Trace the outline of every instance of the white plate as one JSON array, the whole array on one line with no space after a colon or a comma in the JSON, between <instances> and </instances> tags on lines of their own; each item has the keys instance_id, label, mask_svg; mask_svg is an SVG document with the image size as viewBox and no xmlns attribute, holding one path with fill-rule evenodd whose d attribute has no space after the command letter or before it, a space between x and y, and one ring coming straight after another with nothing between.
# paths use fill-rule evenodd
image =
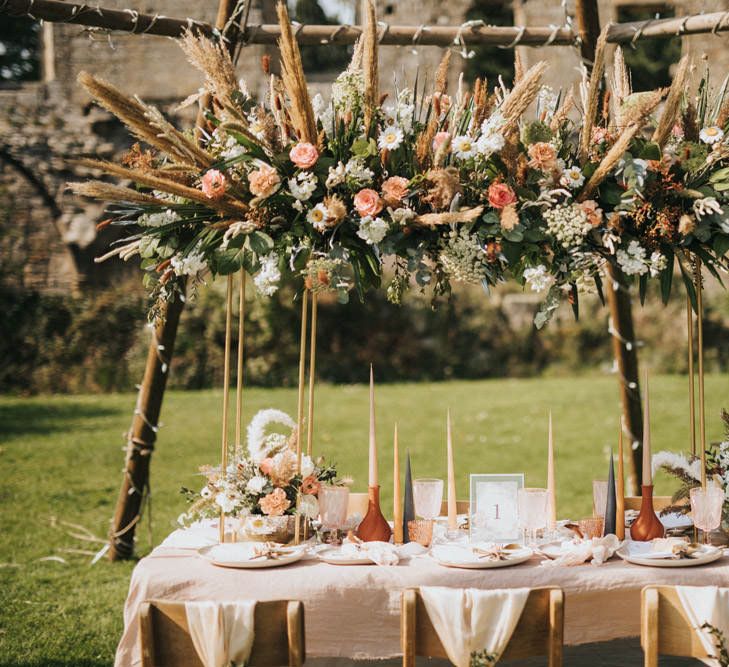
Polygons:
<instances>
[{"instance_id":1,"label":"white plate","mask_svg":"<svg viewBox=\"0 0 729 667\"><path fill-rule=\"evenodd\" d=\"M246 558L236 558L234 554L227 554L223 557L220 556L216 557L211 553L218 545L214 546L201 548L198 552L201 556L216 566L243 569L250 569L280 567L296 562L302 559L306 552L304 549L290 552L277 558L260 557L252 559Z\"/></svg>"},{"instance_id":2,"label":"white plate","mask_svg":"<svg viewBox=\"0 0 729 667\"><path fill-rule=\"evenodd\" d=\"M439 564L446 567L469 569L489 569L507 567L517 565L526 562L531 559L534 553L531 548L525 547L515 551L506 560L500 560L478 559L475 555L473 560L458 560L438 558L437 553L437 549L431 553L431 557Z\"/></svg>"},{"instance_id":3,"label":"white plate","mask_svg":"<svg viewBox=\"0 0 729 667\"><path fill-rule=\"evenodd\" d=\"M362 555L358 556L352 555L346 553L342 554L337 548L322 552L318 556L319 560L326 563L334 565L348 565L352 566L357 565L373 565L374 563L370 558Z\"/></svg>"},{"instance_id":4,"label":"white plate","mask_svg":"<svg viewBox=\"0 0 729 667\"><path fill-rule=\"evenodd\" d=\"M686 558L675 559L667 558L653 558L629 553L628 547L624 546L617 551L617 555L627 562L634 564L652 567L662 567L666 568L677 567L689 567L702 565L714 562L723 556L723 549L711 546L705 545L701 549L697 556Z\"/></svg>"}]
</instances>

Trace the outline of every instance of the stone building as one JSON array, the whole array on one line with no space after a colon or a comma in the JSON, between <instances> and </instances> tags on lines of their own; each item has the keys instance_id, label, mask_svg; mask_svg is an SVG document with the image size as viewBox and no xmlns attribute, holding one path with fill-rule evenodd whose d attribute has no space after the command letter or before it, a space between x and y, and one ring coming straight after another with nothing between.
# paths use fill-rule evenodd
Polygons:
<instances>
[{"instance_id":1,"label":"stone building","mask_svg":"<svg viewBox=\"0 0 729 667\"><path fill-rule=\"evenodd\" d=\"M0 66L0 280L21 287L50 291L73 291L84 285L102 287L119 268L115 264L95 265L93 259L112 237L98 237L94 226L103 216L103 208L65 193L64 182L81 177L69 161L83 154L111 158L131 143L124 129L108 114L92 104L76 83L77 72L86 69L170 112L175 104L197 89L201 81L172 40L153 36L93 33L76 25L47 23L37 30L37 51L23 56L37 59L37 81L10 82ZM488 23L527 25L560 25L572 11L571 0L564 5L560 0L451 0L448 4L434 0L379 0L381 19L391 24L456 25L477 17ZM649 0L600 0L601 22L647 18L658 11L665 15L729 9L729 0L687 0L655 3ZM392 75L411 76L417 67L433 70L441 56L440 48L415 46L382 48L383 87L390 85ZM213 21L217 3L188 0L106 0L103 6ZM552 64L547 81L556 88L572 84L578 77L579 54L572 47L520 48L526 65L545 58ZM710 66L720 74L729 70L726 32L723 36L700 36L685 40L684 47L699 56L705 53ZM260 90L264 82L257 63L267 47L247 46L238 65L251 90ZM250 22L274 23L274 0L261 0L253 5ZM345 16L356 16L355 0L322 0L321 5L328 11L339 10ZM511 52L493 49L479 55L491 62L510 62ZM311 83L316 86L330 79L332 73L315 68ZM454 73L464 66L459 57L452 59ZM0 57L8 50L0 42Z\"/></svg>"}]
</instances>

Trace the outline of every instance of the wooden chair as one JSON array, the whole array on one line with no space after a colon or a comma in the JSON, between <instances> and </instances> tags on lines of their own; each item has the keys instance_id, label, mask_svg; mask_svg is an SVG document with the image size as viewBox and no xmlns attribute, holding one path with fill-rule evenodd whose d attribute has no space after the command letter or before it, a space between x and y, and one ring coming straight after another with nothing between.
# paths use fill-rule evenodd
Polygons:
<instances>
[{"instance_id":1,"label":"wooden chair","mask_svg":"<svg viewBox=\"0 0 729 667\"><path fill-rule=\"evenodd\" d=\"M562 667L564 612L564 599L562 589L553 587L545 587L531 590L521 617L501 660L512 660L547 655L549 667ZM447 655L430 620L424 603L416 588L403 591L401 606L401 640L403 656L403 667L414 667L416 656L448 659Z\"/></svg>"},{"instance_id":2,"label":"wooden chair","mask_svg":"<svg viewBox=\"0 0 729 667\"><path fill-rule=\"evenodd\" d=\"M457 506L457 514L469 514L470 510L470 501L466 500L457 500L456 504ZM447 501L443 501L441 507L441 516L447 516L448 512L448 506Z\"/></svg>"},{"instance_id":3,"label":"wooden chair","mask_svg":"<svg viewBox=\"0 0 729 667\"><path fill-rule=\"evenodd\" d=\"M658 512L672 504L671 500L671 496L653 496L653 506L655 511ZM625 510L640 510L642 501L642 496L625 496Z\"/></svg>"},{"instance_id":4,"label":"wooden chair","mask_svg":"<svg viewBox=\"0 0 729 667\"><path fill-rule=\"evenodd\" d=\"M350 492L349 495L348 500L347 517L351 516L357 512L362 518L367 514L369 503L369 493Z\"/></svg>"},{"instance_id":5,"label":"wooden chair","mask_svg":"<svg viewBox=\"0 0 729 667\"><path fill-rule=\"evenodd\" d=\"M677 591L674 586L645 586L642 591L641 622L641 643L644 653L644 667L658 667L658 658L660 654L703 659L707 658L706 651L702 645L698 634L692 625L684 610Z\"/></svg>"},{"instance_id":6,"label":"wooden chair","mask_svg":"<svg viewBox=\"0 0 729 667\"><path fill-rule=\"evenodd\" d=\"M140 606L139 618L142 667L203 667L189 635L184 602L158 601L147 601ZM258 602L255 610L255 638L249 664L253 666L274 666L287 665L298 667L305 661L304 616L303 604L298 601L282 601Z\"/></svg>"}]
</instances>

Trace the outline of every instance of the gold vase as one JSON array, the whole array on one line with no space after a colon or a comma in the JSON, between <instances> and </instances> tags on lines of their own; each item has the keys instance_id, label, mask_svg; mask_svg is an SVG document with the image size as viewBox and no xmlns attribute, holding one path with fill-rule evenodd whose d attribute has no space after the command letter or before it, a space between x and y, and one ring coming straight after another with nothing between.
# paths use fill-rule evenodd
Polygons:
<instances>
[{"instance_id":1,"label":"gold vase","mask_svg":"<svg viewBox=\"0 0 729 667\"><path fill-rule=\"evenodd\" d=\"M241 518L238 533L241 541L266 542L274 542L282 544L286 544L290 542L294 539L296 517L287 515L281 516L272 516L250 515Z\"/></svg>"},{"instance_id":2,"label":"gold vase","mask_svg":"<svg viewBox=\"0 0 729 667\"><path fill-rule=\"evenodd\" d=\"M665 529L659 518L656 514L653 507L653 485L642 485L642 498L640 511L638 516L631 526L630 531L631 539L635 541L650 541L657 538L662 538L665 533Z\"/></svg>"}]
</instances>

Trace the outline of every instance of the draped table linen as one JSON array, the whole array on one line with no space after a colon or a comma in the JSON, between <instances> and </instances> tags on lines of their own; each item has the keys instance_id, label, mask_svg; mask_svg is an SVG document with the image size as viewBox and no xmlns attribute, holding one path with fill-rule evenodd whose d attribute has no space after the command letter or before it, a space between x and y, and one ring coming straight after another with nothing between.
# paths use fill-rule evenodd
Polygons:
<instances>
[{"instance_id":1,"label":"draped table linen","mask_svg":"<svg viewBox=\"0 0 729 667\"><path fill-rule=\"evenodd\" d=\"M267 600L290 599L303 601L306 617L307 657L342 657L358 659L385 659L400 655L400 595L405 588L425 586L492 589L560 586L565 592L565 643L572 645L640 636L640 591L646 585L726 586L729 579L729 557L708 565L686 568L656 568L636 566L614 559L600 566L540 567L541 558L536 557L522 565L507 568L476 570L445 568L426 556L407 559L394 566L341 566L308 559L275 569L234 569L217 567L192 550L161 546L140 561L133 572L124 611L125 629L116 653L115 667L136 667L142 663L138 643L138 611L140 604L149 599L232 601L247 599Z\"/></svg>"}]
</instances>

